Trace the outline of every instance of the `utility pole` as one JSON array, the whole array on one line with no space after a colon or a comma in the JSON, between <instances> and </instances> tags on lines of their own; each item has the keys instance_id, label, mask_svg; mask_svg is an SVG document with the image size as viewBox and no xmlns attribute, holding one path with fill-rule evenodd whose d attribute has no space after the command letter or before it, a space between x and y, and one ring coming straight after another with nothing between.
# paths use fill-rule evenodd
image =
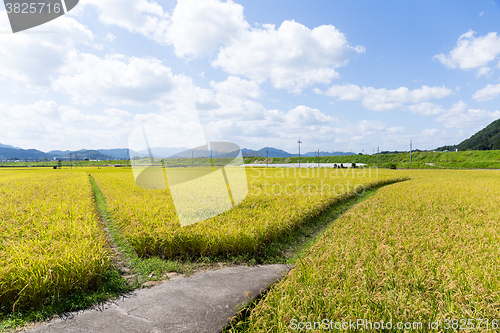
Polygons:
<instances>
[{"instance_id":1,"label":"utility pole","mask_svg":"<svg viewBox=\"0 0 500 333\"><path fill-rule=\"evenodd\" d=\"M301 143L300 139L296 142L298 143L299 155L299 169L300 167L300 145L302 142Z\"/></svg>"},{"instance_id":2,"label":"utility pole","mask_svg":"<svg viewBox=\"0 0 500 333\"><path fill-rule=\"evenodd\" d=\"M194 150L192 150L192 167L194 167Z\"/></svg>"},{"instance_id":3,"label":"utility pole","mask_svg":"<svg viewBox=\"0 0 500 333\"><path fill-rule=\"evenodd\" d=\"M377 168L379 168L379 147L377 147Z\"/></svg>"},{"instance_id":4,"label":"utility pole","mask_svg":"<svg viewBox=\"0 0 500 333\"><path fill-rule=\"evenodd\" d=\"M318 169L320 166L320 150L318 150Z\"/></svg>"},{"instance_id":5,"label":"utility pole","mask_svg":"<svg viewBox=\"0 0 500 333\"><path fill-rule=\"evenodd\" d=\"M268 167L268 150L266 150L266 167Z\"/></svg>"},{"instance_id":6,"label":"utility pole","mask_svg":"<svg viewBox=\"0 0 500 333\"><path fill-rule=\"evenodd\" d=\"M72 170L72 154L70 151L70 164Z\"/></svg>"},{"instance_id":7,"label":"utility pole","mask_svg":"<svg viewBox=\"0 0 500 333\"><path fill-rule=\"evenodd\" d=\"M412 140L410 140L410 164L412 161Z\"/></svg>"}]
</instances>

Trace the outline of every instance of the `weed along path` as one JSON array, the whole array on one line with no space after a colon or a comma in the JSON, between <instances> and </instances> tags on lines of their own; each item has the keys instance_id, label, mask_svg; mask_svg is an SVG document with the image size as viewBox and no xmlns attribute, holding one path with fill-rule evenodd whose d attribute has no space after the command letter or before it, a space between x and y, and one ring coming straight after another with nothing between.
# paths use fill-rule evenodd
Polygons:
<instances>
[{"instance_id":1,"label":"weed along path","mask_svg":"<svg viewBox=\"0 0 500 333\"><path fill-rule=\"evenodd\" d=\"M97 332L218 332L225 327L228 319L232 317L251 300L259 295L262 291L285 275L289 270L288 265L266 265L258 267L229 267L212 271L197 273L189 277L179 277L149 289L142 289L120 299L89 310L68 314L61 318L29 331L34 333L83 332L81 333Z\"/></svg>"}]
</instances>

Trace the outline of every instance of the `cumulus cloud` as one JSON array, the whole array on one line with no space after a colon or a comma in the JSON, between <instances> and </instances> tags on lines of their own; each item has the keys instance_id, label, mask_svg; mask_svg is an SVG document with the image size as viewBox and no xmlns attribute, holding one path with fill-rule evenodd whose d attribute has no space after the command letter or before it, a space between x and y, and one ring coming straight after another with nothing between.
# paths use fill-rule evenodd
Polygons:
<instances>
[{"instance_id":1,"label":"cumulus cloud","mask_svg":"<svg viewBox=\"0 0 500 333\"><path fill-rule=\"evenodd\" d=\"M107 24L118 25L130 31L139 33L155 40L160 43L173 45L175 54L179 57L192 58L206 55L215 57L211 65L220 68L232 75L242 75L258 83L270 80L274 87L299 93L303 88L316 83L327 84L340 76L336 69L346 65L352 56L364 52L364 46L350 46L345 35L332 25L324 25L310 29L303 25L294 21L285 21L276 29L275 25L267 24L252 28L244 18L243 7L230 0L179 0L170 18L158 4L144 0L137 1L127 0L125 2L116 0L105 1L95 0L85 0L86 4L91 4L98 8L100 20Z\"/></svg>"},{"instance_id":2,"label":"cumulus cloud","mask_svg":"<svg viewBox=\"0 0 500 333\"><path fill-rule=\"evenodd\" d=\"M251 26L244 19L242 6L231 1L223 2L216 0L179 0L173 12L166 40L174 46L176 55L180 57L189 56L194 57L212 53L218 50L219 46L229 44L236 40L246 30Z\"/></svg>"},{"instance_id":3,"label":"cumulus cloud","mask_svg":"<svg viewBox=\"0 0 500 333\"><path fill-rule=\"evenodd\" d=\"M336 85L331 87L325 92L315 88L315 92L319 94L324 94L328 96L337 97L338 101L347 100L353 101L362 100L362 104L368 109L377 111L381 111L402 108L404 103L420 103L433 98L439 99L448 96L452 93L451 89L444 87L429 87L425 85L418 89L410 90L404 86L397 89L391 90L384 88L377 89L372 87L361 87L351 84L346 85Z\"/></svg>"},{"instance_id":4,"label":"cumulus cloud","mask_svg":"<svg viewBox=\"0 0 500 333\"><path fill-rule=\"evenodd\" d=\"M55 102L50 100L42 100L27 104L11 104L0 102L0 123L2 123L2 140L9 142L15 142L17 146L28 148L34 148L46 151L56 148L60 149L102 148L104 144L113 147L125 147L127 134L133 126L133 120L131 114L125 110L107 109L102 112L97 111L85 112L71 106L59 105Z\"/></svg>"},{"instance_id":5,"label":"cumulus cloud","mask_svg":"<svg viewBox=\"0 0 500 333\"><path fill-rule=\"evenodd\" d=\"M439 116L436 120L442 123L445 128L481 128L492 122L500 117L500 111L494 111L494 112L478 109L472 109L463 101L459 101L444 113Z\"/></svg>"},{"instance_id":6,"label":"cumulus cloud","mask_svg":"<svg viewBox=\"0 0 500 333\"><path fill-rule=\"evenodd\" d=\"M432 57L438 60L444 65L449 68L459 68L464 70L486 66L491 61L495 60L500 54L500 37L498 37L496 32L491 32L483 36L478 37L474 37L475 31L469 30L468 32L460 36L456 45L452 51L450 51L448 55L441 53Z\"/></svg>"},{"instance_id":7,"label":"cumulus cloud","mask_svg":"<svg viewBox=\"0 0 500 333\"><path fill-rule=\"evenodd\" d=\"M233 76L229 76L225 81L219 82L212 81L211 86L219 92L235 96L242 98L251 98L256 99L261 97L262 93L259 87L259 84L255 82L242 79L238 77Z\"/></svg>"},{"instance_id":8,"label":"cumulus cloud","mask_svg":"<svg viewBox=\"0 0 500 333\"><path fill-rule=\"evenodd\" d=\"M476 100L479 101L484 101L493 99L499 96L500 94L500 84L495 85L489 84L485 87L485 88L481 89L474 93L472 97Z\"/></svg>"},{"instance_id":9,"label":"cumulus cloud","mask_svg":"<svg viewBox=\"0 0 500 333\"><path fill-rule=\"evenodd\" d=\"M20 81L32 86L49 86L52 78L58 74L60 70L66 63L70 53L74 51L76 44L80 44L91 45L95 37L91 31L85 26L79 23L71 17L64 16L47 23L43 26L44 31L57 31L57 33L35 34L9 34L3 35L0 39L0 76L13 80ZM6 12L0 10L0 30L7 31L11 29L8 21Z\"/></svg>"},{"instance_id":10,"label":"cumulus cloud","mask_svg":"<svg viewBox=\"0 0 500 333\"><path fill-rule=\"evenodd\" d=\"M437 135L439 131L438 130L433 128L434 129L424 129L421 133L424 138L433 137Z\"/></svg>"},{"instance_id":11,"label":"cumulus cloud","mask_svg":"<svg viewBox=\"0 0 500 333\"><path fill-rule=\"evenodd\" d=\"M487 67L483 67L479 68L476 74L476 78L477 77L483 76L490 77L493 71L491 68Z\"/></svg>"},{"instance_id":12,"label":"cumulus cloud","mask_svg":"<svg viewBox=\"0 0 500 333\"><path fill-rule=\"evenodd\" d=\"M414 113L419 114L426 116L431 115L438 115L443 113L446 111L442 106L428 102L422 102L422 103L411 105L407 107L408 110Z\"/></svg>"},{"instance_id":13,"label":"cumulus cloud","mask_svg":"<svg viewBox=\"0 0 500 333\"><path fill-rule=\"evenodd\" d=\"M70 95L75 103L89 105L99 101L112 105L128 104L133 105L146 105L158 102L172 94L175 90L190 89L191 85L191 80L182 75L173 75L170 68L163 65L161 61L154 58L145 58L127 57L117 54L108 55L103 58L90 54L75 52L71 54L70 64L62 71L62 75L54 81L53 85L56 90L65 92Z\"/></svg>"},{"instance_id":14,"label":"cumulus cloud","mask_svg":"<svg viewBox=\"0 0 500 333\"><path fill-rule=\"evenodd\" d=\"M244 75L257 82L262 82L269 79L275 88L284 88L298 93L305 87L314 83L327 83L340 76L334 69L347 64L352 55L364 52L364 48L360 46L354 47L349 44L344 34L331 25L325 25L310 29L299 23L292 21L284 21L277 30L274 25L263 25L263 28L255 28L248 30L237 40L222 48L217 57L212 63L214 67L220 67L230 74L237 75Z\"/></svg>"},{"instance_id":15,"label":"cumulus cloud","mask_svg":"<svg viewBox=\"0 0 500 333\"><path fill-rule=\"evenodd\" d=\"M169 14L163 10L162 6L153 1L143 0L82 0L79 5L91 5L95 7L99 15L99 19L106 25L116 25L129 31L134 33L138 33L144 36L152 39L161 44L167 44L166 36L169 23Z\"/></svg>"}]
</instances>

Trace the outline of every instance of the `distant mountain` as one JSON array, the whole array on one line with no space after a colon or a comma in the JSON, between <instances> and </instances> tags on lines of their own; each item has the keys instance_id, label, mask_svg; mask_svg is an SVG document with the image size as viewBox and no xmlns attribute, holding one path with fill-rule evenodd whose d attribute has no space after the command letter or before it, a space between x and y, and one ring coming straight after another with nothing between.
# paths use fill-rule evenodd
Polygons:
<instances>
[{"instance_id":1,"label":"distant mountain","mask_svg":"<svg viewBox=\"0 0 500 333\"><path fill-rule=\"evenodd\" d=\"M0 159L5 160L9 159L28 160L33 160L44 159L48 158L46 153L38 150L32 149L27 150L14 148L0 148Z\"/></svg>"},{"instance_id":2,"label":"distant mountain","mask_svg":"<svg viewBox=\"0 0 500 333\"><path fill-rule=\"evenodd\" d=\"M291 154L283 150L271 147L266 147L259 150L246 149L246 148L241 149L241 150L243 157L262 156L267 156L267 151L269 157L284 157L297 156L299 155Z\"/></svg>"},{"instance_id":3,"label":"distant mountain","mask_svg":"<svg viewBox=\"0 0 500 333\"><path fill-rule=\"evenodd\" d=\"M103 154L104 155L108 156L108 160L110 155L115 159L127 159L128 155L127 154L128 149L124 148L119 148L115 149L98 149L97 151Z\"/></svg>"},{"instance_id":4,"label":"distant mountain","mask_svg":"<svg viewBox=\"0 0 500 333\"><path fill-rule=\"evenodd\" d=\"M20 148L9 145L5 145L0 143L0 148L5 148L18 149L22 149Z\"/></svg>"},{"instance_id":5,"label":"distant mountain","mask_svg":"<svg viewBox=\"0 0 500 333\"><path fill-rule=\"evenodd\" d=\"M254 150L243 148L241 150L244 157L260 156L265 157L268 152L268 157L298 157L298 154L292 154L280 149L270 147L266 147L259 150ZM336 156L355 155L354 153L348 152L347 153L343 152L330 152L320 151L320 156ZM306 157L313 157L317 156L317 151L315 152L310 152L300 155Z\"/></svg>"},{"instance_id":6,"label":"distant mountain","mask_svg":"<svg viewBox=\"0 0 500 333\"><path fill-rule=\"evenodd\" d=\"M90 150L83 149L76 151L63 151L57 150L51 151L47 153L47 158L50 159L76 160L82 160L86 159L95 160L109 160L111 156L103 154L96 150ZM114 160L118 158L112 157Z\"/></svg>"},{"instance_id":7,"label":"distant mountain","mask_svg":"<svg viewBox=\"0 0 500 333\"><path fill-rule=\"evenodd\" d=\"M149 156L149 150L143 150L137 152L123 148L90 150L84 149L76 151L71 151L53 150L47 153L38 150L32 149L27 150L0 144L0 160L14 159L25 160L42 160L46 159L51 160L57 159L70 160L81 160L85 159L96 160L109 160L110 158L114 160L131 158L135 156L144 157ZM194 149L194 150L183 147L168 148L160 147L151 148L154 157L159 158L189 158L193 156L198 157L207 156L208 152ZM267 147L257 150L243 148L241 150L243 157L260 156L265 157L268 152L268 157L297 157L299 154L292 154L283 150L271 147ZM223 152L221 147L218 151L212 151L213 157L224 158L235 157L238 151L233 152L231 147L228 147L227 151ZM334 152L330 152L320 151L320 156L334 156L355 155L354 153ZM300 155L306 157L313 157L317 156L317 152L309 152Z\"/></svg>"},{"instance_id":8,"label":"distant mountain","mask_svg":"<svg viewBox=\"0 0 500 333\"><path fill-rule=\"evenodd\" d=\"M172 148L160 147L152 147L151 150L153 157L158 158L165 158L170 157L175 158L175 156L172 156L181 153L185 151L189 151L189 157L191 157L191 153L189 149L184 147L176 147ZM150 154L148 150L146 149L147 150L142 150L137 152L133 151L130 151L130 153L131 157L135 156L144 157L148 157ZM188 157L186 156L181 156L184 157Z\"/></svg>"},{"instance_id":9,"label":"distant mountain","mask_svg":"<svg viewBox=\"0 0 500 333\"><path fill-rule=\"evenodd\" d=\"M459 151L464 151L468 149L473 150L500 150L500 118L490 124L486 127L472 136L468 139L460 143L457 147Z\"/></svg>"}]
</instances>

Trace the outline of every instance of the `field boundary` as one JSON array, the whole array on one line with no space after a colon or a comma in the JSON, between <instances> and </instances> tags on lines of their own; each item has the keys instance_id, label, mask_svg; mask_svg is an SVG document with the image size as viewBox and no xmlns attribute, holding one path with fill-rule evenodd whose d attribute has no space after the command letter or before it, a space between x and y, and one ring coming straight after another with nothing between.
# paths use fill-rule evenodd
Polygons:
<instances>
[{"instance_id":1,"label":"field boundary","mask_svg":"<svg viewBox=\"0 0 500 333\"><path fill-rule=\"evenodd\" d=\"M146 258L141 258L138 255L122 234L106 204L106 200L97 183L92 175L88 174L94 193L96 207L104 228L108 236L109 245L114 254L113 263L114 267L127 283L129 291L148 285L154 285L156 281L166 280L170 278L167 273L173 272L178 273L190 273L190 267L183 267L179 262L161 259L156 257Z\"/></svg>"}]
</instances>

